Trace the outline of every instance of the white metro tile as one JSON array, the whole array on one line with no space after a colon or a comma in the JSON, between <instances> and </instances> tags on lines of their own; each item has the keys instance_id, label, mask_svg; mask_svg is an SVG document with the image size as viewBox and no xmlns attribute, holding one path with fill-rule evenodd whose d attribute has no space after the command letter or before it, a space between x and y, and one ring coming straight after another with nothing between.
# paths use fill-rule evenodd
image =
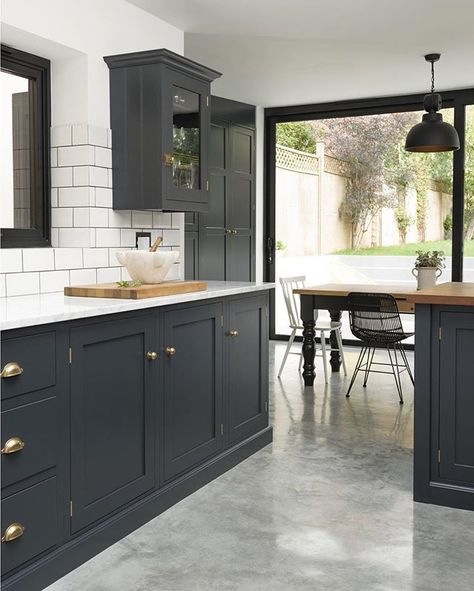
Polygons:
<instances>
[{"instance_id":1,"label":"white metro tile","mask_svg":"<svg viewBox=\"0 0 474 591\"><path fill-rule=\"evenodd\" d=\"M72 144L74 145L89 144L89 126L86 124L74 124L72 127Z\"/></svg>"},{"instance_id":2,"label":"white metro tile","mask_svg":"<svg viewBox=\"0 0 474 591\"><path fill-rule=\"evenodd\" d=\"M111 129L107 129L108 140L107 144L109 148L112 148L112 131Z\"/></svg>"},{"instance_id":3,"label":"white metro tile","mask_svg":"<svg viewBox=\"0 0 474 591\"><path fill-rule=\"evenodd\" d=\"M70 125L65 125L63 126L56 126L52 127L51 132L51 147L63 146L67 146L72 144L72 130Z\"/></svg>"},{"instance_id":4,"label":"white metro tile","mask_svg":"<svg viewBox=\"0 0 474 591\"><path fill-rule=\"evenodd\" d=\"M109 262L109 253L107 248L84 248L83 251L84 267L90 268L93 267L103 267L108 266Z\"/></svg>"},{"instance_id":5,"label":"white metro tile","mask_svg":"<svg viewBox=\"0 0 474 591\"><path fill-rule=\"evenodd\" d=\"M102 269L97 269L97 282L101 283L104 282L115 282L121 280L121 270L118 268L104 268Z\"/></svg>"},{"instance_id":6,"label":"white metro tile","mask_svg":"<svg viewBox=\"0 0 474 591\"><path fill-rule=\"evenodd\" d=\"M27 272L30 271L45 271L54 269L54 252L52 248L26 248L23 252L23 271Z\"/></svg>"},{"instance_id":7,"label":"white metro tile","mask_svg":"<svg viewBox=\"0 0 474 591\"><path fill-rule=\"evenodd\" d=\"M134 228L151 228L153 225L153 221L152 212L136 211L132 211L132 224Z\"/></svg>"},{"instance_id":8,"label":"white metro tile","mask_svg":"<svg viewBox=\"0 0 474 591\"><path fill-rule=\"evenodd\" d=\"M57 161L58 149L56 148L51 148L50 157L50 166L52 167L56 167L58 166Z\"/></svg>"},{"instance_id":9,"label":"white metro tile","mask_svg":"<svg viewBox=\"0 0 474 591\"><path fill-rule=\"evenodd\" d=\"M0 274L0 297L5 297L6 295L6 275L4 274Z\"/></svg>"},{"instance_id":10,"label":"white metro tile","mask_svg":"<svg viewBox=\"0 0 474 591\"><path fill-rule=\"evenodd\" d=\"M107 170L108 174L108 187L111 188L113 187L113 171L111 168Z\"/></svg>"},{"instance_id":11,"label":"white metro tile","mask_svg":"<svg viewBox=\"0 0 474 591\"><path fill-rule=\"evenodd\" d=\"M95 269L83 269L79 270L70 270L70 284L73 285L89 284L93 284L97 282L97 275Z\"/></svg>"},{"instance_id":12,"label":"white metro tile","mask_svg":"<svg viewBox=\"0 0 474 591\"><path fill-rule=\"evenodd\" d=\"M121 231L120 229L121 237L120 245L123 246L135 247L136 245L136 230L122 229Z\"/></svg>"},{"instance_id":13,"label":"white metro tile","mask_svg":"<svg viewBox=\"0 0 474 591\"><path fill-rule=\"evenodd\" d=\"M55 263L55 267L58 271L60 269L64 269L83 268L83 263L82 248L55 248L54 251Z\"/></svg>"},{"instance_id":14,"label":"white metro tile","mask_svg":"<svg viewBox=\"0 0 474 591\"><path fill-rule=\"evenodd\" d=\"M57 271L52 271L44 272L40 273L40 289L41 293L55 292L59 291L63 291L64 287L69 285L69 271L65 270L59 270Z\"/></svg>"},{"instance_id":15,"label":"white metro tile","mask_svg":"<svg viewBox=\"0 0 474 591\"><path fill-rule=\"evenodd\" d=\"M6 292L7 296L25 295L39 293L39 272L33 272L31 273L14 273L6 275Z\"/></svg>"},{"instance_id":16,"label":"white metro tile","mask_svg":"<svg viewBox=\"0 0 474 591\"><path fill-rule=\"evenodd\" d=\"M59 229L57 228L51 228L51 243L52 247L56 247L59 246Z\"/></svg>"},{"instance_id":17,"label":"white metro tile","mask_svg":"<svg viewBox=\"0 0 474 591\"><path fill-rule=\"evenodd\" d=\"M90 226L97 228L109 227L109 210L105 208L94 207L90 209Z\"/></svg>"},{"instance_id":18,"label":"white metro tile","mask_svg":"<svg viewBox=\"0 0 474 591\"><path fill-rule=\"evenodd\" d=\"M163 246L180 246L181 236L181 231L176 229L170 230L165 229L163 232Z\"/></svg>"},{"instance_id":19,"label":"white metro tile","mask_svg":"<svg viewBox=\"0 0 474 591\"><path fill-rule=\"evenodd\" d=\"M89 228L59 228L59 247L87 247L91 246L91 239L90 232Z\"/></svg>"},{"instance_id":20,"label":"white metro tile","mask_svg":"<svg viewBox=\"0 0 474 591\"><path fill-rule=\"evenodd\" d=\"M87 145L78 145L80 146L58 147L58 167L69 166L75 166L90 165L94 164L95 155L94 152L94 147Z\"/></svg>"},{"instance_id":21,"label":"white metro tile","mask_svg":"<svg viewBox=\"0 0 474 591\"><path fill-rule=\"evenodd\" d=\"M89 177L90 185L96 187L109 187L108 174L108 169L95 166L91 166L89 169Z\"/></svg>"},{"instance_id":22,"label":"white metro tile","mask_svg":"<svg viewBox=\"0 0 474 591\"><path fill-rule=\"evenodd\" d=\"M117 247L121 245L121 240L120 229L102 228L96 229L96 247Z\"/></svg>"},{"instance_id":23,"label":"white metro tile","mask_svg":"<svg viewBox=\"0 0 474 591\"><path fill-rule=\"evenodd\" d=\"M172 214L164 212L153 212L152 217L153 215L153 228L172 228Z\"/></svg>"},{"instance_id":24,"label":"white metro tile","mask_svg":"<svg viewBox=\"0 0 474 591\"><path fill-rule=\"evenodd\" d=\"M95 228L91 228L89 231L90 240L89 245L91 247L96 247L96 230Z\"/></svg>"},{"instance_id":25,"label":"white metro tile","mask_svg":"<svg viewBox=\"0 0 474 591\"><path fill-rule=\"evenodd\" d=\"M175 228L179 228L177 229L184 227L184 214L185 213L175 212L171 214L172 216L172 227Z\"/></svg>"},{"instance_id":26,"label":"white metro tile","mask_svg":"<svg viewBox=\"0 0 474 591\"><path fill-rule=\"evenodd\" d=\"M59 191L58 203L60 207L86 207L90 205L91 193L93 189L86 187L67 187L63 188L60 188Z\"/></svg>"},{"instance_id":27,"label":"white metro tile","mask_svg":"<svg viewBox=\"0 0 474 591\"><path fill-rule=\"evenodd\" d=\"M84 208L74 208L74 227L90 227L90 210L89 206Z\"/></svg>"},{"instance_id":28,"label":"white metro tile","mask_svg":"<svg viewBox=\"0 0 474 591\"><path fill-rule=\"evenodd\" d=\"M108 223L109 227L116 227L120 228L131 227L131 211L119 211L111 209L108 209Z\"/></svg>"},{"instance_id":29,"label":"white metro tile","mask_svg":"<svg viewBox=\"0 0 474 591\"><path fill-rule=\"evenodd\" d=\"M73 209L64 207L60 208L55 207L51 209L51 221L52 227L58 228L73 227Z\"/></svg>"},{"instance_id":30,"label":"white metro tile","mask_svg":"<svg viewBox=\"0 0 474 591\"><path fill-rule=\"evenodd\" d=\"M71 167L65 167L61 168L51 168L51 187L71 187L73 184L73 175Z\"/></svg>"},{"instance_id":31,"label":"white metro tile","mask_svg":"<svg viewBox=\"0 0 474 591\"><path fill-rule=\"evenodd\" d=\"M112 208L113 202L113 198L112 189L108 188L98 187L95 190L96 203L94 204L98 207L103 207Z\"/></svg>"},{"instance_id":32,"label":"white metro tile","mask_svg":"<svg viewBox=\"0 0 474 591\"><path fill-rule=\"evenodd\" d=\"M112 168L112 153L111 149L107 148L99 147L95 147L95 160L94 164L99 167Z\"/></svg>"},{"instance_id":33,"label":"white metro tile","mask_svg":"<svg viewBox=\"0 0 474 591\"><path fill-rule=\"evenodd\" d=\"M0 273L9 273L20 272L23 270L22 255L22 249L0 249Z\"/></svg>"},{"instance_id":34,"label":"white metro tile","mask_svg":"<svg viewBox=\"0 0 474 591\"><path fill-rule=\"evenodd\" d=\"M78 166L73 168L73 182L74 186L89 186L89 166Z\"/></svg>"},{"instance_id":35,"label":"white metro tile","mask_svg":"<svg viewBox=\"0 0 474 591\"><path fill-rule=\"evenodd\" d=\"M89 125L89 143L96 146L108 147L108 129L92 125Z\"/></svg>"},{"instance_id":36,"label":"white metro tile","mask_svg":"<svg viewBox=\"0 0 474 591\"><path fill-rule=\"evenodd\" d=\"M60 191L56 188L52 188L51 191L50 195L51 207L58 207L58 191Z\"/></svg>"}]
</instances>

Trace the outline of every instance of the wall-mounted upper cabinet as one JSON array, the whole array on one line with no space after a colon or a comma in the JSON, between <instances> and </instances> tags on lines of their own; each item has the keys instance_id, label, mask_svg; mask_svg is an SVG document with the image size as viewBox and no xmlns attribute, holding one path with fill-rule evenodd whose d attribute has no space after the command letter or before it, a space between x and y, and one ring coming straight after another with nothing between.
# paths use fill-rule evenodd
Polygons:
<instances>
[{"instance_id":1,"label":"wall-mounted upper cabinet","mask_svg":"<svg viewBox=\"0 0 474 591\"><path fill-rule=\"evenodd\" d=\"M209 181L208 162L210 127L210 83L221 74L165 49L104 57L110 69L110 98L113 168L113 208L118 209L157 209L171 211L207 211L209 200Z\"/></svg>"}]
</instances>

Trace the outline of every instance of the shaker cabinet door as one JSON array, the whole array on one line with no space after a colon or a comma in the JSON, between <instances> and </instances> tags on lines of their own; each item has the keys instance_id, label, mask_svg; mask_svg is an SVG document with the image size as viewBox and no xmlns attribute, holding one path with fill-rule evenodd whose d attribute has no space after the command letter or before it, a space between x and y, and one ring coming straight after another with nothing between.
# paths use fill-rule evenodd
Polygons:
<instances>
[{"instance_id":1,"label":"shaker cabinet door","mask_svg":"<svg viewBox=\"0 0 474 591\"><path fill-rule=\"evenodd\" d=\"M247 297L229 302L229 311L226 328L226 351L227 389L228 443L232 444L249 436L266 426L268 422L268 335L267 300L266 296L259 295L254 297Z\"/></svg>"},{"instance_id":2,"label":"shaker cabinet door","mask_svg":"<svg viewBox=\"0 0 474 591\"><path fill-rule=\"evenodd\" d=\"M164 370L164 481L169 480L217 453L222 447L222 330L221 322L223 311L222 303L214 303L175 310L165 311L163 320L164 338L163 366Z\"/></svg>"},{"instance_id":3,"label":"shaker cabinet door","mask_svg":"<svg viewBox=\"0 0 474 591\"><path fill-rule=\"evenodd\" d=\"M153 390L155 368L158 361L147 359L147 352L156 350L153 335L154 315L146 315L88 325L71 329L71 471L72 531L75 532L110 513L154 487L154 449L155 429Z\"/></svg>"}]
</instances>

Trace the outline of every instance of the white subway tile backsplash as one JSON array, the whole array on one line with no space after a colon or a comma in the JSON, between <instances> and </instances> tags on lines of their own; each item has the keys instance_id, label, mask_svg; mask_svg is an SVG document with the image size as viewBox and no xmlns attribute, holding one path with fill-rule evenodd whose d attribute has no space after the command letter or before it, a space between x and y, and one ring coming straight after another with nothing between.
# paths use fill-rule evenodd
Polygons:
<instances>
[{"instance_id":1,"label":"white subway tile backsplash","mask_svg":"<svg viewBox=\"0 0 474 591\"><path fill-rule=\"evenodd\" d=\"M6 275L2 273L1 275L0 273L0 297L5 297L6 295Z\"/></svg>"},{"instance_id":2,"label":"white subway tile backsplash","mask_svg":"<svg viewBox=\"0 0 474 591\"><path fill-rule=\"evenodd\" d=\"M69 285L70 277L70 272L67 270L59 270L57 271L48 271L40 273L40 292L45 293L63 291L64 287Z\"/></svg>"},{"instance_id":3,"label":"white subway tile backsplash","mask_svg":"<svg viewBox=\"0 0 474 591\"><path fill-rule=\"evenodd\" d=\"M95 158L94 147L87 145L81 145L77 146L57 147L58 155L57 164L59 167L68 166L74 166L93 165Z\"/></svg>"},{"instance_id":4,"label":"white subway tile backsplash","mask_svg":"<svg viewBox=\"0 0 474 591\"><path fill-rule=\"evenodd\" d=\"M74 208L74 224L73 222L74 227L90 227L90 212L91 208L87 207L82 208Z\"/></svg>"},{"instance_id":5,"label":"white subway tile backsplash","mask_svg":"<svg viewBox=\"0 0 474 591\"><path fill-rule=\"evenodd\" d=\"M71 187L73 184L73 169L70 167L65 167L61 168L51 168L51 187Z\"/></svg>"},{"instance_id":6,"label":"white subway tile backsplash","mask_svg":"<svg viewBox=\"0 0 474 591\"><path fill-rule=\"evenodd\" d=\"M120 246L121 240L120 229L102 228L96 229L96 247L116 247Z\"/></svg>"},{"instance_id":7,"label":"white subway tile backsplash","mask_svg":"<svg viewBox=\"0 0 474 591\"><path fill-rule=\"evenodd\" d=\"M70 270L70 284L73 285L89 284L93 284L97 282L97 274L95 269L83 269L79 270Z\"/></svg>"},{"instance_id":8,"label":"white subway tile backsplash","mask_svg":"<svg viewBox=\"0 0 474 591\"><path fill-rule=\"evenodd\" d=\"M45 271L54 269L54 252L52 248L26 248L23 252L23 272L34 271Z\"/></svg>"},{"instance_id":9,"label":"white subway tile backsplash","mask_svg":"<svg viewBox=\"0 0 474 591\"><path fill-rule=\"evenodd\" d=\"M56 188L52 188L50 193L51 207L58 207L58 191L60 191Z\"/></svg>"},{"instance_id":10,"label":"white subway tile backsplash","mask_svg":"<svg viewBox=\"0 0 474 591\"><path fill-rule=\"evenodd\" d=\"M72 141L72 130L71 125L65 125L61 126L56 126L52 127L51 132L51 147L66 146L71 145Z\"/></svg>"},{"instance_id":11,"label":"white subway tile backsplash","mask_svg":"<svg viewBox=\"0 0 474 591\"><path fill-rule=\"evenodd\" d=\"M99 147L95 147L95 160L94 164L99 167L112 168L112 153L111 149L107 148Z\"/></svg>"},{"instance_id":12,"label":"white subway tile backsplash","mask_svg":"<svg viewBox=\"0 0 474 591\"><path fill-rule=\"evenodd\" d=\"M10 273L21 272L23 269L23 264L22 259L23 249L0 249L0 273Z\"/></svg>"},{"instance_id":13,"label":"white subway tile backsplash","mask_svg":"<svg viewBox=\"0 0 474 591\"><path fill-rule=\"evenodd\" d=\"M96 146L108 147L108 132L107 128L100 127L91 125L89 127L89 143Z\"/></svg>"},{"instance_id":14,"label":"white subway tile backsplash","mask_svg":"<svg viewBox=\"0 0 474 591\"><path fill-rule=\"evenodd\" d=\"M107 129L107 146L110 148L112 148L112 131L111 129Z\"/></svg>"},{"instance_id":15,"label":"white subway tile backsplash","mask_svg":"<svg viewBox=\"0 0 474 591\"><path fill-rule=\"evenodd\" d=\"M105 208L94 207L90 209L90 226L97 228L109 227L109 210Z\"/></svg>"},{"instance_id":16,"label":"white subway tile backsplash","mask_svg":"<svg viewBox=\"0 0 474 591\"><path fill-rule=\"evenodd\" d=\"M50 157L50 163L51 167L56 167L57 165L57 161L58 149L56 148L51 148Z\"/></svg>"},{"instance_id":17,"label":"white subway tile backsplash","mask_svg":"<svg viewBox=\"0 0 474 591\"><path fill-rule=\"evenodd\" d=\"M108 169L108 187L111 188L113 187L113 173L112 169Z\"/></svg>"},{"instance_id":18,"label":"white subway tile backsplash","mask_svg":"<svg viewBox=\"0 0 474 591\"><path fill-rule=\"evenodd\" d=\"M116 282L121 280L121 272L119 268L103 268L101 269L97 269L97 282L101 283L112 282Z\"/></svg>"},{"instance_id":19,"label":"white subway tile backsplash","mask_svg":"<svg viewBox=\"0 0 474 591\"><path fill-rule=\"evenodd\" d=\"M130 229L123 229L121 230L120 231L121 239L120 244L121 246L130 247L135 247L136 245L136 231L138 231L134 229L128 230Z\"/></svg>"},{"instance_id":20,"label":"white subway tile backsplash","mask_svg":"<svg viewBox=\"0 0 474 591\"><path fill-rule=\"evenodd\" d=\"M96 241L96 230L95 228L91 228L89 232L90 240L89 246L91 247L95 247L97 246Z\"/></svg>"},{"instance_id":21,"label":"white subway tile backsplash","mask_svg":"<svg viewBox=\"0 0 474 591\"><path fill-rule=\"evenodd\" d=\"M152 212L140 211L132 211L132 225L137 228L151 228L153 225L153 221Z\"/></svg>"},{"instance_id":22,"label":"white subway tile backsplash","mask_svg":"<svg viewBox=\"0 0 474 591\"><path fill-rule=\"evenodd\" d=\"M153 228L172 228L172 214L164 212L152 212L153 220Z\"/></svg>"},{"instance_id":23,"label":"white subway tile backsplash","mask_svg":"<svg viewBox=\"0 0 474 591\"><path fill-rule=\"evenodd\" d=\"M83 251L83 255L84 267L88 268L95 267L104 267L108 266L109 256L109 252L107 248L84 248Z\"/></svg>"},{"instance_id":24,"label":"white subway tile backsplash","mask_svg":"<svg viewBox=\"0 0 474 591\"><path fill-rule=\"evenodd\" d=\"M95 195L96 201L95 205L98 207L103 207L112 208L113 202L113 198L112 189L108 188L97 187L95 190Z\"/></svg>"},{"instance_id":25,"label":"white subway tile backsplash","mask_svg":"<svg viewBox=\"0 0 474 591\"><path fill-rule=\"evenodd\" d=\"M83 252L82 248L55 248L54 251L55 262L55 266L56 270L64 269L83 268Z\"/></svg>"},{"instance_id":26,"label":"white subway tile backsplash","mask_svg":"<svg viewBox=\"0 0 474 591\"><path fill-rule=\"evenodd\" d=\"M96 166L90 166L89 169L89 173L90 185L96 187L109 187L108 172L108 168L103 168Z\"/></svg>"},{"instance_id":27,"label":"white subway tile backsplash","mask_svg":"<svg viewBox=\"0 0 474 591\"><path fill-rule=\"evenodd\" d=\"M74 186L89 186L89 166L81 166L79 167L75 167L73 173L73 182Z\"/></svg>"},{"instance_id":28,"label":"white subway tile backsplash","mask_svg":"<svg viewBox=\"0 0 474 591\"><path fill-rule=\"evenodd\" d=\"M12 296L33 294L35 293L39 293L39 272L32 272L30 273L11 273L6 276L6 293L8 297Z\"/></svg>"},{"instance_id":29,"label":"white subway tile backsplash","mask_svg":"<svg viewBox=\"0 0 474 591\"><path fill-rule=\"evenodd\" d=\"M76 124L72 126L72 144L74 145L89 144L89 129L88 131L89 126L86 124Z\"/></svg>"},{"instance_id":30,"label":"white subway tile backsplash","mask_svg":"<svg viewBox=\"0 0 474 591\"><path fill-rule=\"evenodd\" d=\"M175 212L171 214L172 218L172 227L176 229L183 228L184 228L184 213Z\"/></svg>"},{"instance_id":31,"label":"white subway tile backsplash","mask_svg":"<svg viewBox=\"0 0 474 591\"><path fill-rule=\"evenodd\" d=\"M89 228L59 228L59 247L91 247L91 234Z\"/></svg>"},{"instance_id":32,"label":"white subway tile backsplash","mask_svg":"<svg viewBox=\"0 0 474 591\"><path fill-rule=\"evenodd\" d=\"M120 247L118 248L110 248L108 249L109 253L109 257L108 261L107 266L112 267L117 267L122 265L118 261L116 255L117 252L121 252L125 250L129 250L129 248L127 247Z\"/></svg>"},{"instance_id":33,"label":"white subway tile backsplash","mask_svg":"<svg viewBox=\"0 0 474 591\"><path fill-rule=\"evenodd\" d=\"M59 229L57 228L51 228L51 243L52 247L58 247L59 245Z\"/></svg>"},{"instance_id":34,"label":"white subway tile backsplash","mask_svg":"<svg viewBox=\"0 0 474 591\"><path fill-rule=\"evenodd\" d=\"M60 207L86 207L90 205L91 193L93 190L92 188L85 186L87 187L67 187L59 189L59 193L58 202Z\"/></svg>"},{"instance_id":35,"label":"white subway tile backsplash","mask_svg":"<svg viewBox=\"0 0 474 591\"><path fill-rule=\"evenodd\" d=\"M66 207L58 208L51 208L51 221L52 227L58 228L71 227L73 226L73 208L64 208Z\"/></svg>"},{"instance_id":36,"label":"white subway tile backsplash","mask_svg":"<svg viewBox=\"0 0 474 591\"><path fill-rule=\"evenodd\" d=\"M108 213L108 223L109 227L124 228L128 227L129 229L132 225L132 218L131 211L119 211L111 209L107 209Z\"/></svg>"},{"instance_id":37,"label":"white subway tile backsplash","mask_svg":"<svg viewBox=\"0 0 474 591\"><path fill-rule=\"evenodd\" d=\"M180 244L180 230L175 229L171 230L168 230L164 229L163 232L163 246L179 246Z\"/></svg>"}]
</instances>

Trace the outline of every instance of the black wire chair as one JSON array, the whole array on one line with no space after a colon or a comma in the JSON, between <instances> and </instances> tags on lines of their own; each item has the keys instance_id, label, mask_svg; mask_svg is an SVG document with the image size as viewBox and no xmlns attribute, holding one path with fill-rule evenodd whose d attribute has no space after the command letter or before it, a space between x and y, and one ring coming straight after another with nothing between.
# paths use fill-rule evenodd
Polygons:
<instances>
[{"instance_id":1,"label":"black wire chair","mask_svg":"<svg viewBox=\"0 0 474 591\"><path fill-rule=\"evenodd\" d=\"M404 402L400 375L403 371L407 371L413 384L414 380L402 343L406 339L415 333L404 332L396 300L392 295L381 293L370 293L352 292L348 294L349 304L350 325L353 336L361 340L363 344L346 396L348 398L359 371L364 371L364 379L363 386L366 387L370 372L393 374L396 383L400 404ZM387 349L390 363L373 362L375 350L381 348ZM372 365L380 365L391 366L391 371L372 370ZM398 354L400 354L400 360L404 363L398 364Z\"/></svg>"}]
</instances>

